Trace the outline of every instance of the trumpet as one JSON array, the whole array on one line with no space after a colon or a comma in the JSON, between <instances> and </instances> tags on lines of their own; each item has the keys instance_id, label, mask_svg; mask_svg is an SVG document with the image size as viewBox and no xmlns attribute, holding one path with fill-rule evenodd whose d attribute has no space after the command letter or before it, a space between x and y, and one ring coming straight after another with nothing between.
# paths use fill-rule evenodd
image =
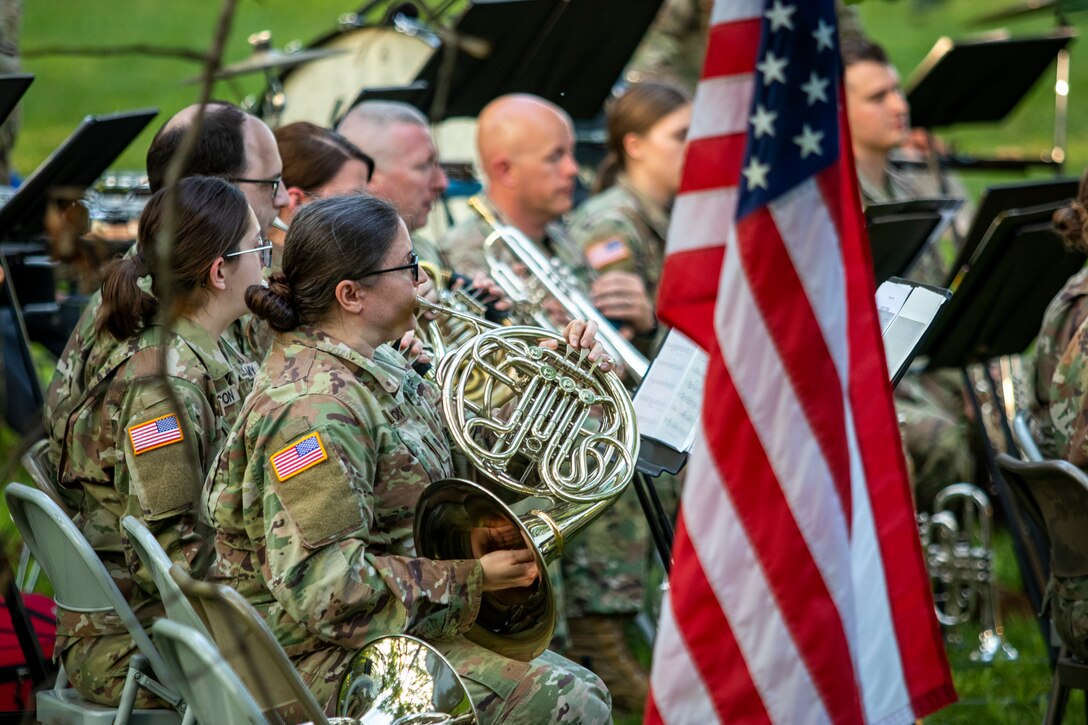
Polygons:
<instances>
[{"instance_id":1,"label":"trumpet","mask_svg":"<svg viewBox=\"0 0 1088 725\"><path fill-rule=\"evenodd\" d=\"M554 332L559 331L540 305L545 296L551 296L573 318L591 320L597 323L599 337L606 350L618 361L622 362L627 372L636 383L644 377L650 363L596 308L578 288L574 273L558 260L548 258L516 227L501 224L479 197L474 196L466 202L492 230L484 241L484 256L492 279L501 287L512 304L516 317L530 320L539 327ZM504 256L514 260L525 268L529 279L517 273Z\"/></svg>"},{"instance_id":2,"label":"trumpet","mask_svg":"<svg viewBox=\"0 0 1088 725\"><path fill-rule=\"evenodd\" d=\"M560 556L566 542L617 499L634 475L639 443L633 404L618 374L587 363L582 353L569 351L561 335L526 326L501 326L419 299L419 306L473 324L481 333L440 360L436 372L442 391L442 412L453 442L486 481L486 486L453 478L429 485L418 502L413 529L418 555L434 559L479 558L491 548L529 548L534 555L541 578L529 587L485 593L475 624L465 637L508 657L528 661L538 656L549 644L556 622L555 598L546 565ZM502 543L496 547L488 543L487 532L502 532ZM557 350L540 344L541 338L556 340ZM478 396L466 395L470 383L479 387Z\"/></svg>"}]
</instances>

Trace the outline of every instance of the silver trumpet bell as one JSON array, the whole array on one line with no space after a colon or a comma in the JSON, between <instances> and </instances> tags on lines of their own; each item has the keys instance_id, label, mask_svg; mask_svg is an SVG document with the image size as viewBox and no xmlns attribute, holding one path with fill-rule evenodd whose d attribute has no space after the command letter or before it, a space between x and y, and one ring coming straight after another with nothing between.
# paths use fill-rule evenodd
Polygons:
<instances>
[{"instance_id":1,"label":"silver trumpet bell","mask_svg":"<svg viewBox=\"0 0 1088 725\"><path fill-rule=\"evenodd\" d=\"M478 716L465 684L449 661L434 647L419 639L406 635L390 635L372 641L354 655L342 680L337 705L337 715L365 725L470 725L478 722Z\"/></svg>"},{"instance_id":2,"label":"silver trumpet bell","mask_svg":"<svg viewBox=\"0 0 1088 725\"><path fill-rule=\"evenodd\" d=\"M417 554L432 559L476 559L493 550L531 548L541 577L531 586L485 593L477 619L466 638L508 657L528 662L547 648L556 624L555 598L546 566L560 556L565 542L611 504L633 477L639 442L632 401L615 372L604 372L569 349L559 335L528 327L505 327L484 332L443 359L438 368L444 418L454 443L486 480L485 486L455 478L434 483L423 493L417 505L414 530ZM483 393L471 398L465 393L470 381L476 381ZM542 337L558 341L557 351L539 345ZM498 411L492 403L497 400L508 401Z\"/></svg>"}]
</instances>

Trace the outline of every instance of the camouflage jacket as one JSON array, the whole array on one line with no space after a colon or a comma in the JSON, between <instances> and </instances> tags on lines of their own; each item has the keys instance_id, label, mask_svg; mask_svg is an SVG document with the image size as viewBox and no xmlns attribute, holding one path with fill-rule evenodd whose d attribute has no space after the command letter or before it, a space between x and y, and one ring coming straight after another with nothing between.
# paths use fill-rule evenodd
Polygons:
<instances>
[{"instance_id":1,"label":"camouflage jacket","mask_svg":"<svg viewBox=\"0 0 1088 725\"><path fill-rule=\"evenodd\" d=\"M471 217L452 228L439 245L440 251L453 270L469 276L478 271L489 272L484 255L484 241L493 232L488 224L473 211ZM548 224L545 240L533 240L546 256L557 258L572 270L580 282L588 283L591 275L580 252L560 223ZM501 224L509 224L487 196L477 196Z\"/></svg>"},{"instance_id":2,"label":"camouflage jacket","mask_svg":"<svg viewBox=\"0 0 1088 725\"><path fill-rule=\"evenodd\" d=\"M476 618L482 592L482 569L477 561L435 561L416 557L412 532L416 501L430 482L449 476L453 465L443 423L435 407L438 391L405 366L405 360L389 346L380 346L371 360L325 333L306 328L278 335L204 489L204 511L215 530L216 576L241 592L261 613L291 657L335 646L354 650L376 635L406 632L437 640L466 632Z\"/></svg>"},{"instance_id":3,"label":"camouflage jacket","mask_svg":"<svg viewBox=\"0 0 1088 725\"><path fill-rule=\"evenodd\" d=\"M45 431L49 442L49 460L55 471L58 467L68 419L73 409L83 398L104 361L110 358L122 344L107 334L96 337L95 328L101 301L101 292L95 292L89 300L58 361L46 395L43 414ZM256 325L257 318L247 315L231 325L220 339L220 348L238 375L238 393L243 398L248 395L258 368L256 362L263 358L264 352L259 349L261 344L261 325L267 331L267 324Z\"/></svg>"},{"instance_id":4,"label":"camouflage jacket","mask_svg":"<svg viewBox=\"0 0 1088 725\"><path fill-rule=\"evenodd\" d=\"M645 37L636 50L625 75L628 81L634 83L649 80L677 83L693 91L701 72L707 44L707 37L713 0L665 0Z\"/></svg>"},{"instance_id":5,"label":"camouflage jacket","mask_svg":"<svg viewBox=\"0 0 1088 725\"><path fill-rule=\"evenodd\" d=\"M1088 266L1071 277L1046 309L1040 331L1036 340L1033 395L1030 405L1034 426L1033 435L1045 457L1051 458L1065 452L1073 433L1072 426L1083 399L1088 379L1081 383L1079 378L1086 373L1073 369L1083 364L1079 349L1068 359L1063 358L1063 354L1075 337L1079 337L1078 330L1088 317ZM1055 381L1055 374L1061 363L1062 369L1059 380ZM1052 419L1052 414L1056 414L1059 425ZM1083 343L1078 339L1077 348ZM1062 429L1056 432L1056 425Z\"/></svg>"},{"instance_id":6,"label":"camouflage jacket","mask_svg":"<svg viewBox=\"0 0 1088 725\"><path fill-rule=\"evenodd\" d=\"M89 358L92 372L85 395L73 406L65 422L63 442L59 460L59 482L62 488L82 492L77 523L138 615L146 621L160 611L157 591L151 578L121 533L119 519L128 513L144 521L172 560L188 564L198 549L192 505L198 500L201 483L242 402L235 373L217 343L199 326L183 317L169 334L155 325L121 344L112 340L92 349ZM117 633L115 617L99 622L92 616L60 611L58 635L87 636ZM167 346L168 391L157 377L163 345Z\"/></svg>"},{"instance_id":7,"label":"camouflage jacket","mask_svg":"<svg viewBox=\"0 0 1088 725\"><path fill-rule=\"evenodd\" d=\"M621 174L615 185L586 201L572 216L570 227L571 238L582 251L588 265L598 274L610 271L632 272L638 275L643 281L652 301L656 301L658 285L662 271L669 220L669 210L658 205L634 189ZM634 340L635 345L645 354L652 354L665 331L659 329L658 333Z\"/></svg>"}]
</instances>

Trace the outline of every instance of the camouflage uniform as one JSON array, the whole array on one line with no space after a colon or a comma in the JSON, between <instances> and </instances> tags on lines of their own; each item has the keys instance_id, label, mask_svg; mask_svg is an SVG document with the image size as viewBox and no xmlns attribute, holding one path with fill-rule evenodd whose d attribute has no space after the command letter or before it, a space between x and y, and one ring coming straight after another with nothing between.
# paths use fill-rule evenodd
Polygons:
<instances>
[{"instance_id":1,"label":"camouflage uniform","mask_svg":"<svg viewBox=\"0 0 1088 725\"><path fill-rule=\"evenodd\" d=\"M1064 458L1084 469L1088 467L1088 367L1088 319L1079 326L1055 365L1048 392L1053 452L1056 457Z\"/></svg>"},{"instance_id":2,"label":"camouflage uniform","mask_svg":"<svg viewBox=\"0 0 1088 725\"><path fill-rule=\"evenodd\" d=\"M122 344L107 334L96 339L95 329L102 294L98 291L92 295L58 361L46 395L43 413L46 434L50 444L48 454L53 469L57 470L65 440L69 416L91 386L91 381L99 372L96 365L90 359L93 354L99 360L107 359ZM247 315L231 325L220 339L220 348L238 376L238 394L244 399L251 389L258 367L254 360L262 360L264 352L259 349L260 339L259 332L261 327L267 330L267 325L254 317Z\"/></svg>"},{"instance_id":3,"label":"camouflage uniform","mask_svg":"<svg viewBox=\"0 0 1088 725\"><path fill-rule=\"evenodd\" d=\"M1052 619L1061 641L1066 645L1071 654L1082 661L1088 662L1088 576L1068 577L1060 577L1054 576L1050 584L1049 599Z\"/></svg>"},{"instance_id":4,"label":"camouflage uniform","mask_svg":"<svg viewBox=\"0 0 1088 725\"><path fill-rule=\"evenodd\" d=\"M22 0L0 0L0 73L5 74L20 72L19 47L19 34L22 12ZM0 184L11 184L10 154L13 148L20 123L21 110L17 107L0 127Z\"/></svg>"},{"instance_id":5,"label":"camouflage uniform","mask_svg":"<svg viewBox=\"0 0 1088 725\"><path fill-rule=\"evenodd\" d=\"M922 375L907 373L896 388L894 398L904 444L914 472L914 485L916 504L920 510L926 510L937 492L951 483L971 480L973 458L969 443L969 427L965 416L960 377L957 371L939 371ZM900 170L888 165L886 188L873 185L859 173L858 177L863 205L936 196L937 189L926 188L925 177ZM910 280L943 287L949 276L948 267L937 244L927 248L909 274Z\"/></svg>"},{"instance_id":6,"label":"camouflage uniform","mask_svg":"<svg viewBox=\"0 0 1088 725\"><path fill-rule=\"evenodd\" d=\"M489 272L484 255L484 241L492 233L492 229L479 215L472 213L471 217L452 228L439 245L439 250L452 269L469 276L478 271ZM571 269L581 282L588 282L589 274L580 250L571 242L561 223L548 224L545 240L533 240L547 256L557 258ZM501 224L509 224L487 196L477 196Z\"/></svg>"},{"instance_id":7,"label":"camouflage uniform","mask_svg":"<svg viewBox=\"0 0 1088 725\"><path fill-rule=\"evenodd\" d=\"M69 409L59 461L59 486L81 493L77 525L103 562L145 627L164 613L153 581L122 533L118 520L127 513L143 520L171 559L188 567L199 547L191 509L214 453L225 437L241 404L236 375L217 344L204 329L183 317L170 334L155 325L124 342L93 347L87 361L89 378L86 394ZM116 614L87 614L63 609L58 601L57 652L73 684L88 699L102 704L117 705L134 645ZM176 423L181 435L173 440L141 442L139 428L158 419ZM167 347L168 391L156 377L163 345ZM141 705L158 704L148 693L140 691Z\"/></svg>"},{"instance_id":8,"label":"camouflage uniform","mask_svg":"<svg viewBox=\"0 0 1088 725\"><path fill-rule=\"evenodd\" d=\"M412 534L414 513L420 494L432 482L452 475L453 459L437 407L438 391L420 378L390 346L380 346L371 360L323 333L307 328L278 336L205 488L205 511L216 531L217 576L237 589L259 610L316 697L332 712L343 671L355 651L379 635L406 633L432 640L466 679L484 722L607 721L610 710L608 693L592 674L550 652L529 663L511 661L462 638L477 616L482 594L482 569L476 560L440 561L416 558Z\"/></svg>"},{"instance_id":9,"label":"camouflage uniform","mask_svg":"<svg viewBox=\"0 0 1088 725\"><path fill-rule=\"evenodd\" d=\"M1072 434L1072 422L1083 401L1083 388L1078 391L1068 384L1073 379L1071 366L1080 364L1081 357L1079 349L1082 343L1078 331L1088 316L1088 266L1071 277L1047 307L1036 343L1034 373L1033 398L1030 402L1034 438L1045 458L1055 458L1064 454ZM1076 354L1065 361L1057 391L1060 397L1051 397L1056 372L1063 353L1077 337ZM1060 450L1051 411L1056 411L1062 423Z\"/></svg>"},{"instance_id":10,"label":"camouflage uniform","mask_svg":"<svg viewBox=\"0 0 1088 725\"><path fill-rule=\"evenodd\" d=\"M440 269L449 269L446 259L440 250L438 244L429 238L418 234L412 234L411 238L414 250L421 260L437 265Z\"/></svg>"}]
</instances>

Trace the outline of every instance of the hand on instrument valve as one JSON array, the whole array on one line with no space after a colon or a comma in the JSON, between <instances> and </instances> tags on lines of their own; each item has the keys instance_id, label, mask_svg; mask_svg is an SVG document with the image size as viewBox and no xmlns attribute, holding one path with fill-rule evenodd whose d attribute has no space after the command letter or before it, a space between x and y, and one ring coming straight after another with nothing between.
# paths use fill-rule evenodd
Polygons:
<instances>
[{"instance_id":1,"label":"hand on instrument valve","mask_svg":"<svg viewBox=\"0 0 1088 725\"><path fill-rule=\"evenodd\" d=\"M613 271L605 273L591 285L591 299L593 303L603 315L611 320L623 322L620 331L627 339L631 339L637 334L649 334L656 328L656 322L653 307L643 281L638 275L626 272Z\"/></svg>"},{"instance_id":2,"label":"hand on instrument valve","mask_svg":"<svg viewBox=\"0 0 1088 725\"><path fill-rule=\"evenodd\" d=\"M483 587L484 591L491 591L528 586L536 580L539 574L533 552L526 544L519 530L508 522L498 521L494 525L477 527L471 530L469 537L473 555L480 560L484 575Z\"/></svg>"},{"instance_id":3,"label":"hand on instrument valve","mask_svg":"<svg viewBox=\"0 0 1088 725\"><path fill-rule=\"evenodd\" d=\"M476 271L468 281L459 274L450 287L454 290L459 289L467 284L471 287L474 296L482 303L501 311L509 310L512 305L502 288L492 279L482 272Z\"/></svg>"},{"instance_id":4,"label":"hand on instrument valve","mask_svg":"<svg viewBox=\"0 0 1088 725\"><path fill-rule=\"evenodd\" d=\"M410 365L420 365L424 366L429 365L432 361L430 353L425 347L422 340L417 337L414 330L409 330L402 337L397 344L397 348L407 359Z\"/></svg>"},{"instance_id":5,"label":"hand on instrument valve","mask_svg":"<svg viewBox=\"0 0 1088 725\"><path fill-rule=\"evenodd\" d=\"M610 355L606 354L602 345L596 338L596 332L598 327L596 322L575 319L569 322L564 329L562 335L569 347L580 351L580 357L587 358L592 363L597 363L602 371L606 372L613 369L615 362ZM558 351L558 342L552 339L541 340L541 346Z\"/></svg>"}]
</instances>

